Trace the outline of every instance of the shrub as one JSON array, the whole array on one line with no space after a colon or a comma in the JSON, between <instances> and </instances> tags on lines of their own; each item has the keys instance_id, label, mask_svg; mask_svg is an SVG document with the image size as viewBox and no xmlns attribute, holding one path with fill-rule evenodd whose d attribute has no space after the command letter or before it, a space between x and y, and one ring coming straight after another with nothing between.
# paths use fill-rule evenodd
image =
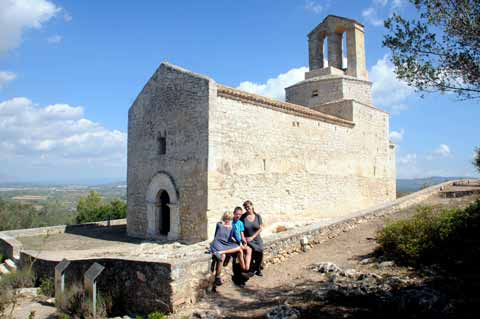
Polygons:
<instances>
[{"instance_id":1,"label":"shrub","mask_svg":"<svg viewBox=\"0 0 480 319\"><path fill-rule=\"evenodd\" d=\"M15 299L15 294L14 290L10 287L6 286L3 286L0 282L0 318L4 318L4 313L8 307L14 303Z\"/></svg>"},{"instance_id":2,"label":"shrub","mask_svg":"<svg viewBox=\"0 0 480 319\"><path fill-rule=\"evenodd\" d=\"M28 204L24 204L0 199L0 231L6 230L39 227L71 223L73 221L71 214L65 211L63 207L55 203L49 204L40 210L35 209L34 205Z\"/></svg>"},{"instance_id":3,"label":"shrub","mask_svg":"<svg viewBox=\"0 0 480 319\"><path fill-rule=\"evenodd\" d=\"M50 278L41 279L39 289L40 287L40 293L46 296L53 297L55 293L55 287L54 280Z\"/></svg>"},{"instance_id":4,"label":"shrub","mask_svg":"<svg viewBox=\"0 0 480 319\"><path fill-rule=\"evenodd\" d=\"M23 268L14 272L0 276L0 318L4 318L3 317L5 310L16 302L16 297L15 289L18 288L28 287L32 287L34 283L34 276L30 268Z\"/></svg>"},{"instance_id":5,"label":"shrub","mask_svg":"<svg viewBox=\"0 0 480 319\"><path fill-rule=\"evenodd\" d=\"M460 261L472 262L479 254L478 244L480 240L480 199L464 209L444 209L436 213L432 207L419 207L416 214L412 218L391 223L378 232L377 241L380 245L380 250L386 255L406 264L422 264L437 263L454 264Z\"/></svg>"},{"instance_id":6,"label":"shrub","mask_svg":"<svg viewBox=\"0 0 480 319\"><path fill-rule=\"evenodd\" d=\"M0 286L5 287L9 287L13 289L31 287L33 287L35 282L35 278L33 273L29 267L25 267L17 270L16 272L12 272L4 275L0 277Z\"/></svg>"},{"instance_id":7,"label":"shrub","mask_svg":"<svg viewBox=\"0 0 480 319\"><path fill-rule=\"evenodd\" d=\"M58 296L55 301L57 309L62 313L66 314L73 315L81 313L83 300L84 298L84 293L83 288L79 285L75 284L70 287L66 288L63 293Z\"/></svg>"},{"instance_id":8,"label":"shrub","mask_svg":"<svg viewBox=\"0 0 480 319\"><path fill-rule=\"evenodd\" d=\"M160 312L156 311L154 312L153 312L148 315L148 319L166 319L167 317L166 315Z\"/></svg>"},{"instance_id":9,"label":"shrub","mask_svg":"<svg viewBox=\"0 0 480 319\"><path fill-rule=\"evenodd\" d=\"M77 318L93 318L93 309L91 301L87 296L82 286L75 284L70 287L65 289L64 293L59 296L56 300L56 306L60 314L70 316ZM96 318L106 318L107 314L106 305L107 303L104 298L97 293Z\"/></svg>"}]
</instances>

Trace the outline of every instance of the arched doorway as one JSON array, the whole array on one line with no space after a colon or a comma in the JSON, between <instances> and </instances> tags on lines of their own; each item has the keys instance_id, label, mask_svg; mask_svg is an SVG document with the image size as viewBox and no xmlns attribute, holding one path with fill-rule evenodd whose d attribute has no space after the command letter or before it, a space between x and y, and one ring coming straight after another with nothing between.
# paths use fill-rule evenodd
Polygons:
<instances>
[{"instance_id":1,"label":"arched doorway","mask_svg":"<svg viewBox=\"0 0 480 319\"><path fill-rule=\"evenodd\" d=\"M147 224L145 237L156 238L164 238L165 236L170 240L175 240L179 239L180 231L181 227L180 222L178 196L178 192L171 176L164 172L159 172L152 177L146 193L146 220Z\"/></svg>"},{"instance_id":2,"label":"arched doorway","mask_svg":"<svg viewBox=\"0 0 480 319\"><path fill-rule=\"evenodd\" d=\"M167 235L170 231L170 209L169 205L170 203L170 199L168 193L164 190L160 190L157 195L157 204L156 202L158 217L158 223L159 231L160 235Z\"/></svg>"}]
</instances>

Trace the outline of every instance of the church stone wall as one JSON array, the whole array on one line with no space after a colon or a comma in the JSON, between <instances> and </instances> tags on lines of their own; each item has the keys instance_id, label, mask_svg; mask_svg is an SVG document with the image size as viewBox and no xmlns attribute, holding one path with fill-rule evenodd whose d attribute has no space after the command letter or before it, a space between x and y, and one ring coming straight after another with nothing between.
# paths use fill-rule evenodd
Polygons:
<instances>
[{"instance_id":1,"label":"church stone wall","mask_svg":"<svg viewBox=\"0 0 480 319\"><path fill-rule=\"evenodd\" d=\"M391 169L392 154L388 137L388 113L353 101L353 127L332 124L225 97L219 95L210 106L209 117L208 214L210 231L223 212L241 204L246 198L253 201L257 211L261 213L267 223L287 221L293 222L317 218L339 216L396 198L394 179Z\"/></svg>"},{"instance_id":2,"label":"church stone wall","mask_svg":"<svg viewBox=\"0 0 480 319\"><path fill-rule=\"evenodd\" d=\"M294 85L286 88L286 101L292 103L310 107L345 99L352 99L368 105L372 105L371 90L371 82L344 76L329 76L321 78L311 78Z\"/></svg>"},{"instance_id":3,"label":"church stone wall","mask_svg":"<svg viewBox=\"0 0 480 319\"><path fill-rule=\"evenodd\" d=\"M170 176L178 194L178 212L180 216L179 237L184 240L191 241L207 239L207 220L206 216L207 202L208 109L212 84L212 80L169 64L163 63L144 88L129 111L128 144L128 165L127 180L128 212L127 223L129 236L148 237L148 225L146 195L148 187L154 176L160 172ZM166 133L166 152L163 156L159 154L159 136Z\"/></svg>"}]
</instances>

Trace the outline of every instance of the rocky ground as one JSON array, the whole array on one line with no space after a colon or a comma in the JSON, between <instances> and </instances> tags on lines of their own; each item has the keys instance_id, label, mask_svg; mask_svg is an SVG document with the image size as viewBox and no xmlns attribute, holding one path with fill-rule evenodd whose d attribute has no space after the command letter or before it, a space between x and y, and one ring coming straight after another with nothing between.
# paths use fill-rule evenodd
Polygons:
<instances>
[{"instance_id":1,"label":"rocky ground","mask_svg":"<svg viewBox=\"0 0 480 319\"><path fill-rule=\"evenodd\" d=\"M396 220L409 217L415 213L414 206L390 217L383 217L362 224L320 245L316 246L301 254L291 256L281 263L271 265L265 269L263 278L256 276L248 281L246 287L237 287L231 281L227 270L224 276L224 284L217 288L217 292L210 292L198 303L177 314L171 315L172 319L197 318L371 318L399 317L404 318L450 318L452 314L460 314L464 317L477 318L467 311L459 311L466 299L459 291L458 277L443 274L436 268L418 269L403 267L374 254L376 246L375 235L389 220ZM15 308L11 318L27 318L31 311L35 311L35 318L55 318L55 309L40 297L24 294ZM464 207L479 196L473 196L451 199L446 199L434 196L426 200L423 204L439 207ZM474 282L480 281L477 275Z\"/></svg>"},{"instance_id":2,"label":"rocky ground","mask_svg":"<svg viewBox=\"0 0 480 319\"><path fill-rule=\"evenodd\" d=\"M214 292L209 293L202 301L193 307L173 316L175 318L183 318L192 316L198 318L373 318L397 317L406 318L450 318L455 314L460 314L464 317L476 317L467 310L459 310L465 300L456 276L451 277L434 268L415 269L400 266L379 256L374 256L376 231L382 228L388 221L406 218L416 213L413 207L389 217L383 217L361 225L301 254L290 257L284 263L271 265L264 271L264 277L253 277L244 288L236 287L226 274L224 277L225 283ZM435 196L426 200L423 204L438 207L464 207L479 196L448 199ZM475 280L479 282L478 275Z\"/></svg>"}]
</instances>

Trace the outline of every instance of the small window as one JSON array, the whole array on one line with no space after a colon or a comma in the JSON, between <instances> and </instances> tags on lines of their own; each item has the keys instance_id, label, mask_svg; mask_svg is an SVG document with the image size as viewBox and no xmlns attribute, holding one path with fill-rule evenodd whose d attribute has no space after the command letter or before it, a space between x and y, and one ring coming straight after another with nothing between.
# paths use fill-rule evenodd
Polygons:
<instances>
[{"instance_id":1,"label":"small window","mask_svg":"<svg viewBox=\"0 0 480 319\"><path fill-rule=\"evenodd\" d=\"M163 136L159 136L158 139L158 153L159 155L163 155L166 154L166 137L165 135Z\"/></svg>"},{"instance_id":2,"label":"small window","mask_svg":"<svg viewBox=\"0 0 480 319\"><path fill-rule=\"evenodd\" d=\"M312 97L318 97L318 90L313 90L312 93Z\"/></svg>"}]
</instances>

